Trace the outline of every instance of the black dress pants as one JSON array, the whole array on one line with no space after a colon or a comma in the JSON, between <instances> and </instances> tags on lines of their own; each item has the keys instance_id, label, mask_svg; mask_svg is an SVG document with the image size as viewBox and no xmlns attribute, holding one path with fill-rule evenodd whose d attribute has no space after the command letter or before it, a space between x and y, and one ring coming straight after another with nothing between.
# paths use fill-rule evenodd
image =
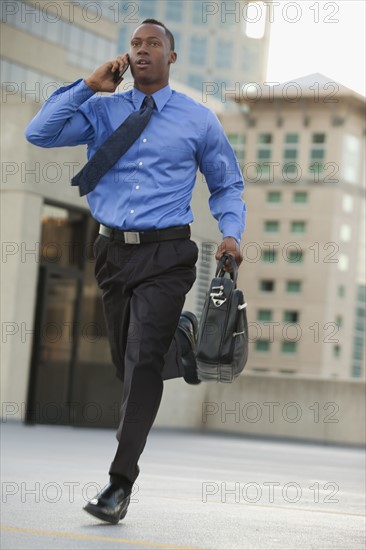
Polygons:
<instances>
[{"instance_id":1,"label":"black dress pants","mask_svg":"<svg viewBox=\"0 0 366 550\"><path fill-rule=\"evenodd\" d=\"M187 293L195 281L198 248L191 239L181 239L145 244L127 244L99 235L94 245L96 261L95 268L96 281L103 292L103 303L113 362L117 370L117 375L123 383L120 423L117 431L118 449L109 471L110 475L122 476L133 483L138 475L139 469L137 464L158 411L163 391L163 379L173 377L165 372L179 371L179 356L178 341L174 336Z\"/></svg>"}]
</instances>

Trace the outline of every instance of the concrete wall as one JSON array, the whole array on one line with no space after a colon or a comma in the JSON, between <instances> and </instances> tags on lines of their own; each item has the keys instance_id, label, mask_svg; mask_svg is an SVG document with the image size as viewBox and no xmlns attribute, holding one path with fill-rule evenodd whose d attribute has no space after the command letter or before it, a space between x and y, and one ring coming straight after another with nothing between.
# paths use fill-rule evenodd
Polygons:
<instances>
[{"instance_id":1,"label":"concrete wall","mask_svg":"<svg viewBox=\"0 0 366 550\"><path fill-rule=\"evenodd\" d=\"M34 193L25 193L18 191L4 191L0 193L1 201L1 225L2 247L1 277L2 281L1 290L1 308L2 338L1 349L1 402L22 403L26 401L34 325L34 318L39 262L39 256L37 246L40 239L40 219L42 204L42 197Z\"/></svg>"},{"instance_id":2,"label":"concrete wall","mask_svg":"<svg viewBox=\"0 0 366 550\"><path fill-rule=\"evenodd\" d=\"M365 382L331 380L300 377L257 375L244 373L233 384L202 383L197 386L190 386L179 379L166 382L162 402L154 425L161 427L174 427L233 432L256 435L310 440L325 443L334 443L362 445L365 441Z\"/></svg>"}]
</instances>

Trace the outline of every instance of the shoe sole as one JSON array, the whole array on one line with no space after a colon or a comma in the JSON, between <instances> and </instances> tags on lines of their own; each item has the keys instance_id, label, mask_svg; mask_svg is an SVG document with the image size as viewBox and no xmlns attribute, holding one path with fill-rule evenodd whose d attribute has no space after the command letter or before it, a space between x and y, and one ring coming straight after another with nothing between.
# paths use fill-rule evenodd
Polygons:
<instances>
[{"instance_id":1,"label":"shoe sole","mask_svg":"<svg viewBox=\"0 0 366 550\"><path fill-rule=\"evenodd\" d=\"M129 500L128 501L126 505L126 509L122 510L119 518L112 518L106 514L100 511L96 508L91 508L93 507L88 508L87 505L82 509L87 512L89 514L97 518L112 524L116 524L126 516L128 510Z\"/></svg>"}]
</instances>

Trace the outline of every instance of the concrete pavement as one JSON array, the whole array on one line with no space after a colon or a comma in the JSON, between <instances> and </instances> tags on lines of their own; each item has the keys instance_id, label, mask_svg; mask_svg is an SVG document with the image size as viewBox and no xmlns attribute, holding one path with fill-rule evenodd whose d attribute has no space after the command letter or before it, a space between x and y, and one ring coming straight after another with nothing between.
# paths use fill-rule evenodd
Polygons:
<instances>
[{"instance_id":1,"label":"concrete pavement","mask_svg":"<svg viewBox=\"0 0 366 550\"><path fill-rule=\"evenodd\" d=\"M152 431L140 462L141 471L126 518L117 527L100 522L84 512L81 507L109 480L106 474L117 444L112 430L49 426L26 426L19 422L2 423L2 513L1 548L6 549L151 549L185 549L298 550L321 549L357 550L365 547L365 467L364 452L360 449L245 437L236 435L210 434L158 429Z\"/></svg>"}]
</instances>

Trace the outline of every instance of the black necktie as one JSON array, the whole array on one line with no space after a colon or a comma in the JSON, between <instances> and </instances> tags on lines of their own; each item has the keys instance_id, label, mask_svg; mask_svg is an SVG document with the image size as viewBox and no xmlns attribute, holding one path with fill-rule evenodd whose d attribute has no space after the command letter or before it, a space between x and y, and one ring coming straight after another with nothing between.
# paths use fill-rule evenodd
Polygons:
<instances>
[{"instance_id":1,"label":"black necktie","mask_svg":"<svg viewBox=\"0 0 366 550\"><path fill-rule=\"evenodd\" d=\"M153 97L145 96L141 109L130 114L127 118L107 139L89 160L78 174L73 177L71 181L73 186L79 186L80 196L86 195L93 190L99 181L110 169L126 152L141 134L151 117L155 104Z\"/></svg>"}]
</instances>

